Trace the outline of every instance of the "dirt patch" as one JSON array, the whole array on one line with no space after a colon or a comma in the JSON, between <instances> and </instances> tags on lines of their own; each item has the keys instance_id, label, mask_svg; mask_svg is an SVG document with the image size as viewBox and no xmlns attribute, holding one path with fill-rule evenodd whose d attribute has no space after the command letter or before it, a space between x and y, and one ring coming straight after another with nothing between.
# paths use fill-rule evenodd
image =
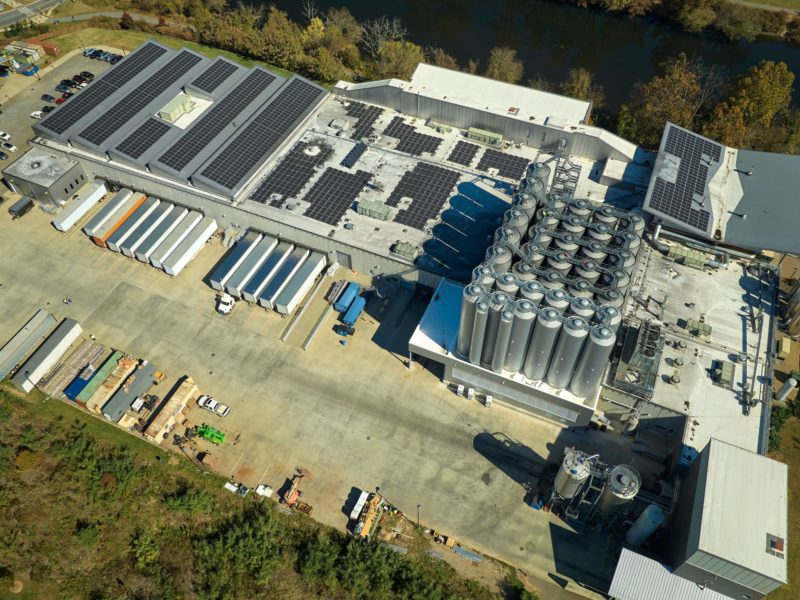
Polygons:
<instances>
[{"instance_id":1,"label":"dirt patch","mask_svg":"<svg viewBox=\"0 0 800 600\"><path fill-rule=\"evenodd\" d=\"M9 586L9 592L13 594L20 594L24 588L24 583L20 580L16 580Z\"/></svg>"},{"instance_id":2,"label":"dirt patch","mask_svg":"<svg viewBox=\"0 0 800 600\"><path fill-rule=\"evenodd\" d=\"M113 473L107 472L102 474L100 478L100 482L104 485L110 488L116 488L118 484L117 477Z\"/></svg>"},{"instance_id":3,"label":"dirt patch","mask_svg":"<svg viewBox=\"0 0 800 600\"><path fill-rule=\"evenodd\" d=\"M14 460L15 465L18 470L23 473L39 466L40 458L39 453L28 450L20 450L17 454Z\"/></svg>"}]
</instances>

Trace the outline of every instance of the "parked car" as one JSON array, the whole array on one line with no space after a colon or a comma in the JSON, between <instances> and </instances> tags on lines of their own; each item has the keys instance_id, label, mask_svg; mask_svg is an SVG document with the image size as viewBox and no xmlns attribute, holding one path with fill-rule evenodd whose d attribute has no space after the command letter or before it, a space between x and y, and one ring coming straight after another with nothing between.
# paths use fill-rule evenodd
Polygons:
<instances>
[{"instance_id":1,"label":"parked car","mask_svg":"<svg viewBox=\"0 0 800 600\"><path fill-rule=\"evenodd\" d=\"M80 87L82 88L87 86L88 85L88 81L82 77L78 75L77 75L73 77L73 81Z\"/></svg>"},{"instance_id":2,"label":"parked car","mask_svg":"<svg viewBox=\"0 0 800 600\"><path fill-rule=\"evenodd\" d=\"M0 131L0 139L4 140L5 141L10 141L11 137L9 134L3 131Z\"/></svg>"},{"instance_id":3,"label":"parked car","mask_svg":"<svg viewBox=\"0 0 800 600\"><path fill-rule=\"evenodd\" d=\"M65 93L70 92L72 88L69 87L61 84L60 84L56 86L55 85L55 90L61 93Z\"/></svg>"},{"instance_id":4,"label":"parked car","mask_svg":"<svg viewBox=\"0 0 800 600\"><path fill-rule=\"evenodd\" d=\"M2 142L1 144L0 142L0 147L1 147L9 152L14 153L17 151L17 147L12 144L9 142Z\"/></svg>"},{"instance_id":5,"label":"parked car","mask_svg":"<svg viewBox=\"0 0 800 600\"><path fill-rule=\"evenodd\" d=\"M49 105L45 106L43 106L41 110L42 110L43 113L47 114L53 111L56 107Z\"/></svg>"},{"instance_id":6,"label":"parked car","mask_svg":"<svg viewBox=\"0 0 800 600\"><path fill-rule=\"evenodd\" d=\"M9 155L4 152L0 151L0 161L5 160L9 158Z\"/></svg>"},{"instance_id":7,"label":"parked car","mask_svg":"<svg viewBox=\"0 0 800 600\"><path fill-rule=\"evenodd\" d=\"M84 57L88 57L92 55L96 50L93 48L87 48L83 50L83 55Z\"/></svg>"},{"instance_id":8,"label":"parked car","mask_svg":"<svg viewBox=\"0 0 800 600\"><path fill-rule=\"evenodd\" d=\"M62 94L61 98L65 100L66 100L73 96L75 94L71 92L66 92Z\"/></svg>"},{"instance_id":9,"label":"parked car","mask_svg":"<svg viewBox=\"0 0 800 600\"><path fill-rule=\"evenodd\" d=\"M41 96L41 100L47 102L53 102L55 101L55 97L51 95L47 94L45 94Z\"/></svg>"},{"instance_id":10,"label":"parked car","mask_svg":"<svg viewBox=\"0 0 800 600\"><path fill-rule=\"evenodd\" d=\"M66 100L66 98L62 97L58 97L55 102L57 105L60 104L64 103Z\"/></svg>"},{"instance_id":11,"label":"parked car","mask_svg":"<svg viewBox=\"0 0 800 600\"><path fill-rule=\"evenodd\" d=\"M10 206L8 211L13 220L20 218L32 210L34 203L32 199L28 197L24 197Z\"/></svg>"},{"instance_id":12,"label":"parked car","mask_svg":"<svg viewBox=\"0 0 800 600\"><path fill-rule=\"evenodd\" d=\"M69 88L77 88L78 84L71 79L65 79L60 81L60 84Z\"/></svg>"},{"instance_id":13,"label":"parked car","mask_svg":"<svg viewBox=\"0 0 800 600\"><path fill-rule=\"evenodd\" d=\"M101 55L103 55L105 52L99 49L95 49L89 56L89 58L95 59L99 59Z\"/></svg>"},{"instance_id":14,"label":"parked car","mask_svg":"<svg viewBox=\"0 0 800 600\"><path fill-rule=\"evenodd\" d=\"M84 78L88 81L90 81L94 79L94 74L88 71L82 71L81 73L80 71L80 76Z\"/></svg>"},{"instance_id":15,"label":"parked car","mask_svg":"<svg viewBox=\"0 0 800 600\"><path fill-rule=\"evenodd\" d=\"M107 62L114 54L110 52L103 52L99 57L100 60L105 61Z\"/></svg>"},{"instance_id":16,"label":"parked car","mask_svg":"<svg viewBox=\"0 0 800 600\"><path fill-rule=\"evenodd\" d=\"M35 119L41 119L44 115L44 113L40 110L36 110L31 113L30 116L31 117Z\"/></svg>"},{"instance_id":17,"label":"parked car","mask_svg":"<svg viewBox=\"0 0 800 600\"><path fill-rule=\"evenodd\" d=\"M217 312L223 315L227 315L230 314L236 302L236 301L232 295L225 293L221 293L218 298L217 309L216 307Z\"/></svg>"},{"instance_id":18,"label":"parked car","mask_svg":"<svg viewBox=\"0 0 800 600\"><path fill-rule=\"evenodd\" d=\"M112 57L108 62L113 65L119 62L123 57L119 55L116 55Z\"/></svg>"},{"instance_id":19,"label":"parked car","mask_svg":"<svg viewBox=\"0 0 800 600\"><path fill-rule=\"evenodd\" d=\"M197 401L198 406L215 414L218 416L223 417L227 416L231 409L226 405L222 404L212 397L208 395L202 395Z\"/></svg>"}]
</instances>

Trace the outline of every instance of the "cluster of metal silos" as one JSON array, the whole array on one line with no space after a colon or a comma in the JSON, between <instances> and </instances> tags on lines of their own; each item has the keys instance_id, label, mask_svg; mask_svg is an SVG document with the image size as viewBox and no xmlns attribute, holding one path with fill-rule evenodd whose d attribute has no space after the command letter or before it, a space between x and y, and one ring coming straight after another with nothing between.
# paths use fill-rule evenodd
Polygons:
<instances>
[{"instance_id":1,"label":"cluster of metal silos","mask_svg":"<svg viewBox=\"0 0 800 600\"><path fill-rule=\"evenodd\" d=\"M614 345L621 318L621 306L630 283L645 223L641 215L611 206L558 195L548 196L545 192L550 173L549 165L531 164L515 195L512 207L506 212L483 262L473 272L472 282L464 288L457 350L472 363L499 373L521 373L532 381L544 381L554 389L568 389L579 398L589 396L597 389Z\"/></svg>"}]
</instances>

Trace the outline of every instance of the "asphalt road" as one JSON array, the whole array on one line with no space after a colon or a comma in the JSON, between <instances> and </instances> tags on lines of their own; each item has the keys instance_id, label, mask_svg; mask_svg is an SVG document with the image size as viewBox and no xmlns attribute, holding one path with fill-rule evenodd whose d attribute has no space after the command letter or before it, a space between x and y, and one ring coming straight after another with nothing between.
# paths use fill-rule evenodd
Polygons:
<instances>
[{"instance_id":1,"label":"asphalt road","mask_svg":"<svg viewBox=\"0 0 800 600\"><path fill-rule=\"evenodd\" d=\"M25 6L5 11L0 14L0 29L10 26L19 21L25 21L42 12L53 8L61 4L64 0L37 0Z\"/></svg>"}]
</instances>

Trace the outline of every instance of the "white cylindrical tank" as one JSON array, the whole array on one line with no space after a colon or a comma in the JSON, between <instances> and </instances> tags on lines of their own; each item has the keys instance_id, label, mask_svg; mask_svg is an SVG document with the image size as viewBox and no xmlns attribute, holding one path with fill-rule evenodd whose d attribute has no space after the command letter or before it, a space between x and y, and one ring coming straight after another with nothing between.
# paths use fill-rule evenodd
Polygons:
<instances>
[{"instance_id":1,"label":"white cylindrical tank","mask_svg":"<svg viewBox=\"0 0 800 600\"><path fill-rule=\"evenodd\" d=\"M472 284L465 287L462 298L461 317L460 316L458 343L457 347L458 353L462 356L468 357L474 324L475 312L475 307L478 299L484 291L477 284Z\"/></svg>"},{"instance_id":2,"label":"white cylindrical tank","mask_svg":"<svg viewBox=\"0 0 800 600\"><path fill-rule=\"evenodd\" d=\"M586 230L585 220L575 215L572 215L561 222L561 229L579 238Z\"/></svg>"},{"instance_id":3,"label":"white cylindrical tank","mask_svg":"<svg viewBox=\"0 0 800 600\"><path fill-rule=\"evenodd\" d=\"M519 289L519 282L512 272L507 272L500 275L495 284L497 289L506 293L513 298Z\"/></svg>"},{"instance_id":4,"label":"white cylindrical tank","mask_svg":"<svg viewBox=\"0 0 800 600\"><path fill-rule=\"evenodd\" d=\"M479 365L482 352L489 309L489 296L487 294L478 301L475 308L473 330L470 344L469 357L470 364Z\"/></svg>"},{"instance_id":5,"label":"white cylindrical tank","mask_svg":"<svg viewBox=\"0 0 800 600\"><path fill-rule=\"evenodd\" d=\"M561 289L565 287L565 284L563 274L554 270L550 270L545 273L543 277L539 280L542 286L547 289Z\"/></svg>"},{"instance_id":6,"label":"white cylindrical tank","mask_svg":"<svg viewBox=\"0 0 800 600\"><path fill-rule=\"evenodd\" d=\"M594 220L604 223L612 227L617 223L618 217L614 213L615 209L608 205L603 205L595 211L593 216Z\"/></svg>"},{"instance_id":7,"label":"white cylindrical tank","mask_svg":"<svg viewBox=\"0 0 800 600\"><path fill-rule=\"evenodd\" d=\"M495 280L492 269L485 265L480 265L473 270L472 275L472 282L488 289L492 286Z\"/></svg>"},{"instance_id":8,"label":"white cylindrical tank","mask_svg":"<svg viewBox=\"0 0 800 600\"><path fill-rule=\"evenodd\" d=\"M495 274L504 273L510 269L513 256L512 252L507 247L500 245L493 245L487 252L487 262L492 265L492 269Z\"/></svg>"},{"instance_id":9,"label":"white cylindrical tank","mask_svg":"<svg viewBox=\"0 0 800 600\"><path fill-rule=\"evenodd\" d=\"M569 300L567 294L561 289L550 289L545 294L545 304L562 313L566 310L569 305Z\"/></svg>"},{"instance_id":10,"label":"white cylindrical tank","mask_svg":"<svg viewBox=\"0 0 800 600\"><path fill-rule=\"evenodd\" d=\"M588 259L594 260L599 263L605 259L607 255L607 246L600 242L596 241L592 241L581 247L581 254Z\"/></svg>"},{"instance_id":11,"label":"white cylindrical tank","mask_svg":"<svg viewBox=\"0 0 800 600\"><path fill-rule=\"evenodd\" d=\"M641 477L638 471L633 467L629 465L617 465L612 469L605 486L600 496L597 507L599 511L606 515L612 514L623 508L637 495L641 485Z\"/></svg>"},{"instance_id":12,"label":"white cylindrical tank","mask_svg":"<svg viewBox=\"0 0 800 600\"><path fill-rule=\"evenodd\" d=\"M639 546L646 542L649 538L666 520L666 516L663 510L658 505L651 504L646 507L626 533L625 539L628 544L632 546Z\"/></svg>"},{"instance_id":13,"label":"white cylindrical tank","mask_svg":"<svg viewBox=\"0 0 800 600\"><path fill-rule=\"evenodd\" d=\"M572 256L577 252L579 247L575 240L575 236L571 234L567 233L555 239L555 246L561 251L566 253L571 256Z\"/></svg>"},{"instance_id":14,"label":"white cylindrical tank","mask_svg":"<svg viewBox=\"0 0 800 600\"><path fill-rule=\"evenodd\" d=\"M538 306L544 295L545 291L540 282L536 280L530 280L521 285L520 292L522 296L530 301L534 306Z\"/></svg>"},{"instance_id":15,"label":"white cylindrical tank","mask_svg":"<svg viewBox=\"0 0 800 600\"><path fill-rule=\"evenodd\" d=\"M616 336L610 328L603 326L598 326L593 329L583 348L570 384L570 391L577 396L583 398L588 396L596 390L600 383L611 353L616 342Z\"/></svg>"},{"instance_id":16,"label":"white cylindrical tank","mask_svg":"<svg viewBox=\"0 0 800 600\"><path fill-rule=\"evenodd\" d=\"M561 325L560 312L551 308L547 308L540 313L536 322L529 347L527 351L523 369L526 377L531 380L538 381L544 379Z\"/></svg>"},{"instance_id":17,"label":"white cylindrical tank","mask_svg":"<svg viewBox=\"0 0 800 600\"><path fill-rule=\"evenodd\" d=\"M588 299L592 298L594 294L590 288L590 283L584 280L580 279L569 285L567 288L568 293L574 297Z\"/></svg>"},{"instance_id":18,"label":"white cylindrical tank","mask_svg":"<svg viewBox=\"0 0 800 600\"><path fill-rule=\"evenodd\" d=\"M553 269L562 273L568 273L572 267L572 263L570 261L570 254L560 251L548 257L547 262L548 266Z\"/></svg>"},{"instance_id":19,"label":"white cylindrical tank","mask_svg":"<svg viewBox=\"0 0 800 600\"><path fill-rule=\"evenodd\" d=\"M562 389L566 388L573 374L574 368L589 331L588 324L580 317L574 316L566 319L561 329L546 376L547 383L555 389Z\"/></svg>"},{"instance_id":20,"label":"white cylindrical tank","mask_svg":"<svg viewBox=\"0 0 800 600\"><path fill-rule=\"evenodd\" d=\"M519 261L512 266L511 273L520 281L528 281L536 279L536 274L532 265L527 262Z\"/></svg>"},{"instance_id":21,"label":"white cylindrical tank","mask_svg":"<svg viewBox=\"0 0 800 600\"><path fill-rule=\"evenodd\" d=\"M557 494L567 500L573 498L579 491L589 477L591 472L590 463L586 454L582 452L574 450L568 450L564 457L563 461L554 481L554 488Z\"/></svg>"},{"instance_id":22,"label":"white cylindrical tank","mask_svg":"<svg viewBox=\"0 0 800 600\"><path fill-rule=\"evenodd\" d=\"M504 368L510 372L515 373L521 371L524 363L525 353L529 344L536 316L533 303L527 300L519 300L517 304L513 322L511 335L508 346Z\"/></svg>"},{"instance_id":23,"label":"white cylindrical tank","mask_svg":"<svg viewBox=\"0 0 800 600\"><path fill-rule=\"evenodd\" d=\"M502 374L505 361L511 336L514 316L514 303L508 302L505 307L501 310L499 324L494 347L493 355L491 361L491 368L495 373Z\"/></svg>"},{"instance_id":24,"label":"white cylindrical tank","mask_svg":"<svg viewBox=\"0 0 800 600\"><path fill-rule=\"evenodd\" d=\"M776 401L784 401L795 387L797 386L797 381L793 378L789 378L783 385L778 392L776 396Z\"/></svg>"}]
</instances>

